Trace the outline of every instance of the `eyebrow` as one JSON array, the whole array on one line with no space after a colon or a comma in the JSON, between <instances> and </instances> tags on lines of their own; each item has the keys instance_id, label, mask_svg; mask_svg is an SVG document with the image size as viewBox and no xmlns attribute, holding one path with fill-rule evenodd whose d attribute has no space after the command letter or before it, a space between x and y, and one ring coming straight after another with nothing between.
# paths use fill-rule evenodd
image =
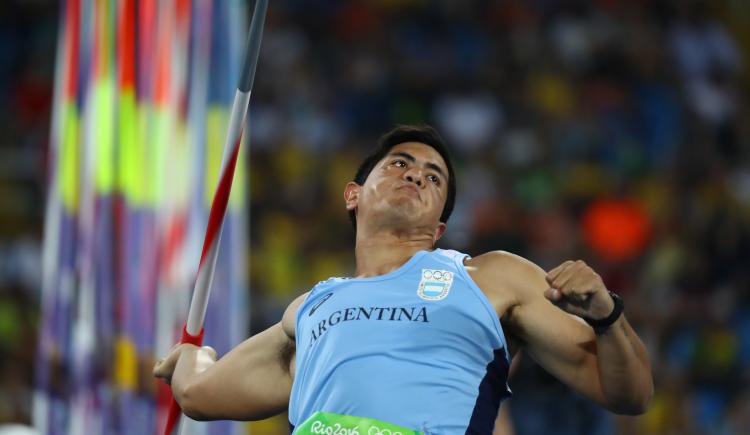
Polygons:
<instances>
[{"instance_id":1,"label":"eyebrow","mask_svg":"<svg viewBox=\"0 0 750 435\"><path fill-rule=\"evenodd\" d=\"M387 155L392 156L397 156L402 157L408 160L413 163L416 163L416 159L411 154L401 151L395 151L397 152L392 152ZM441 167L434 163L428 162L424 166L435 171L440 174L443 178L448 179L447 175L444 172Z\"/></svg>"}]
</instances>

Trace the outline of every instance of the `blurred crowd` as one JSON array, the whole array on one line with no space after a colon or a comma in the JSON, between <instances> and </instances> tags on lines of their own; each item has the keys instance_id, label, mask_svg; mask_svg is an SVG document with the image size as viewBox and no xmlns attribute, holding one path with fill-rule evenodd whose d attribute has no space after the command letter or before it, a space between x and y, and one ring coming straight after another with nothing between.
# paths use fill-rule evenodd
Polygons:
<instances>
[{"instance_id":1,"label":"blurred crowd","mask_svg":"<svg viewBox=\"0 0 750 435\"><path fill-rule=\"evenodd\" d=\"M750 47L750 3L740 1L552 0L520 1L337 0L321 1L271 1L250 114L250 272L252 333L275 323L290 300L322 279L353 274L353 234L344 208L343 187L378 136L397 124L428 123L435 126L449 142L457 167L457 206L439 246L476 254L499 249L522 255L548 269L568 259L582 258L602 275L607 286L624 296L628 318L650 350L657 394L648 413L638 418L615 417L570 392L524 356L510 383L516 395L507 402L516 434L750 434L750 172L750 108L748 96ZM0 74L0 91L6 104L0 120L2 156L25 156L29 174L19 182L19 168L3 158L0 180L0 222L26 211L30 216L12 229L4 226L0 257L15 258L19 269L0 266L0 422L28 419L28 409L18 405L25 389L19 379L31 379L28 366L17 361L32 358L37 282L16 270L34 270L10 251L15 245L31 253L40 242L44 179L43 164L52 74L56 9L50 7L44 25L34 24L31 38L0 25L0 52L12 68ZM46 49L47 59L31 55L35 43ZM16 50L21 42L32 48Z\"/></svg>"},{"instance_id":2,"label":"blurred crowd","mask_svg":"<svg viewBox=\"0 0 750 435\"><path fill-rule=\"evenodd\" d=\"M352 274L353 238L343 207L342 191L364 153L385 130L398 123L431 123L447 138L458 165L458 203L441 246L477 254L498 248L523 255L548 269L569 258L582 258L601 272L608 286L624 295L628 317L650 349L657 389L652 409L644 418L615 420L581 401L525 360L512 383L517 395L509 401L517 433L624 433L750 433L750 299L750 168L746 66L748 5L741 2L541 1L390 1L278 2L272 4L251 114L252 288L258 292L252 318L257 329L277 320L289 299L327 276Z\"/></svg>"},{"instance_id":3,"label":"blurred crowd","mask_svg":"<svg viewBox=\"0 0 750 435\"><path fill-rule=\"evenodd\" d=\"M47 174L45 157L48 142L58 10L56 4L40 2L3 2L0 10L0 434L5 430L23 430L7 423L28 423L30 419L32 371L35 356L41 281L41 238L44 209L44 194Z\"/></svg>"}]
</instances>

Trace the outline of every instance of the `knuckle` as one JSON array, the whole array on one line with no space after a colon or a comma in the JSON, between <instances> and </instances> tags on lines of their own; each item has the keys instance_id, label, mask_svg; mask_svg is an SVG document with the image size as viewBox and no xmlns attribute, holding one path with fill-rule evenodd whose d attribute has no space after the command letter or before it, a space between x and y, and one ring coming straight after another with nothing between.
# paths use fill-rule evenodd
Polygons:
<instances>
[{"instance_id":1,"label":"knuckle","mask_svg":"<svg viewBox=\"0 0 750 435\"><path fill-rule=\"evenodd\" d=\"M213 359L216 359L217 352L216 351L213 347L209 346L202 346L201 349L204 352Z\"/></svg>"}]
</instances>

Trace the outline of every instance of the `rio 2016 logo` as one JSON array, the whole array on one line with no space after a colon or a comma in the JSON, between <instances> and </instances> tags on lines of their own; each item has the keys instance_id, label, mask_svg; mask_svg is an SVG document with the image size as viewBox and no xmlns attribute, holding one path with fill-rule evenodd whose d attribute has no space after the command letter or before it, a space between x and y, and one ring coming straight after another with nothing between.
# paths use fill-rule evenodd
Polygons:
<instances>
[{"instance_id":1,"label":"rio 2016 logo","mask_svg":"<svg viewBox=\"0 0 750 435\"><path fill-rule=\"evenodd\" d=\"M309 430L314 434L325 435L360 435L359 429L358 427L348 428L343 426L339 423L333 423L331 426L320 421L315 421ZM395 431L385 428L380 428L377 426L371 425L367 431L367 435L404 435L399 431Z\"/></svg>"},{"instance_id":2,"label":"rio 2016 logo","mask_svg":"<svg viewBox=\"0 0 750 435\"><path fill-rule=\"evenodd\" d=\"M360 435L359 431L357 427L352 428L348 428L344 427L339 423L335 423L330 426L324 423L319 421L315 421L311 427L311 432L315 434L326 435Z\"/></svg>"}]
</instances>

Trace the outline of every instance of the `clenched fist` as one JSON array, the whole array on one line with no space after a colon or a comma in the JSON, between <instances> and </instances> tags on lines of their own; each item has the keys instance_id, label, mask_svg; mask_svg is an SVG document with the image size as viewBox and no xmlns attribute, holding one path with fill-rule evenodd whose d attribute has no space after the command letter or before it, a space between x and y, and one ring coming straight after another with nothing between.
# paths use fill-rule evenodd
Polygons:
<instances>
[{"instance_id":1,"label":"clenched fist","mask_svg":"<svg viewBox=\"0 0 750 435\"><path fill-rule=\"evenodd\" d=\"M191 353L196 352L196 366L204 368L212 364L216 361L217 357L216 351L212 348L208 346L198 347L191 344L182 344L178 343L171 349L166 357L157 361L153 369L153 375L158 378L163 378L169 384L171 384L172 376L175 370L178 360L182 353L187 352Z\"/></svg>"},{"instance_id":2,"label":"clenched fist","mask_svg":"<svg viewBox=\"0 0 750 435\"><path fill-rule=\"evenodd\" d=\"M546 278L549 287L544 293L545 297L561 309L567 312L583 318L597 320L606 318L613 311L614 303L605 286L600 276L590 267L584 261L567 261L547 273Z\"/></svg>"}]
</instances>

